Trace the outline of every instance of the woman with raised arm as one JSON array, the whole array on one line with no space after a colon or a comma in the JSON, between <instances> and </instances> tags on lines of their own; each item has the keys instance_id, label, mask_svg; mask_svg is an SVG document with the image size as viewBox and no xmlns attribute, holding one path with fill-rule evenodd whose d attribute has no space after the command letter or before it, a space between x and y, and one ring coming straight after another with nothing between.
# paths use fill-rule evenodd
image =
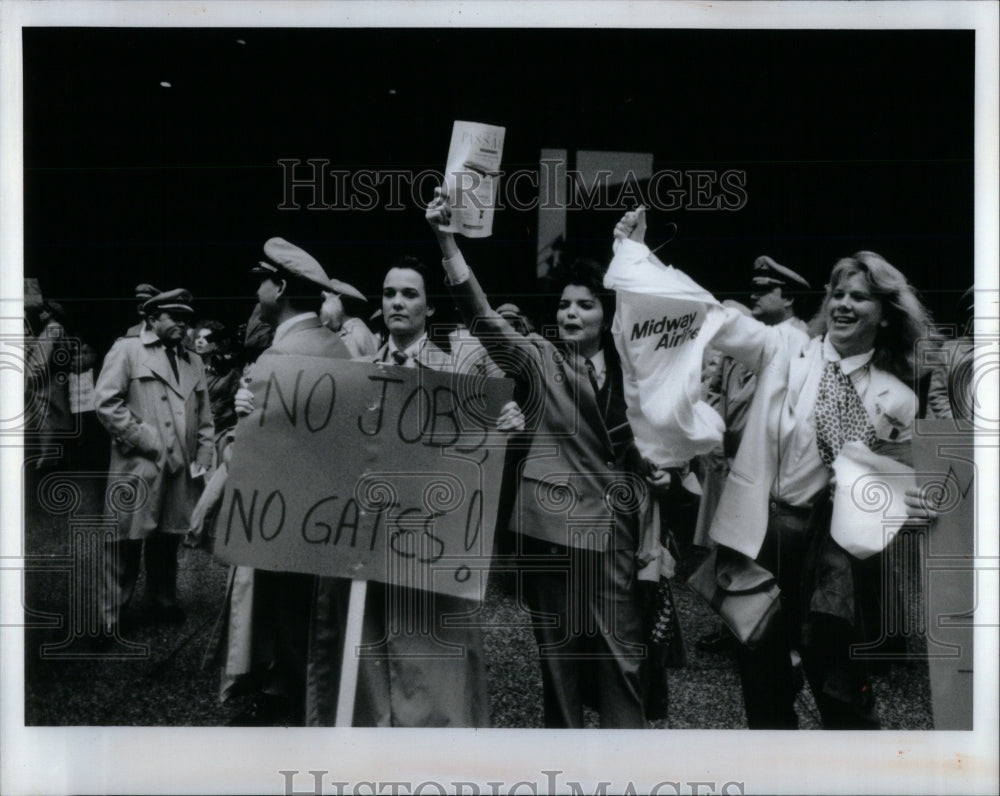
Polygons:
<instances>
[{"instance_id":1,"label":"woman with raised arm","mask_svg":"<svg viewBox=\"0 0 1000 796\"><path fill-rule=\"evenodd\" d=\"M518 495L510 526L516 535L523 598L533 613L543 678L544 724L552 729L584 727L584 699L598 709L602 728L645 728L642 671L646 654L636 582L638 511L644 489L630 427L626 421L621 369L607 334L613 313L613 298L602 288L602 269L591 261L578 261L563 273L556 317L558 341L520 334L505 318L493 310L450 233L441 230L450 217L450 206L439 189L425 216L437 235L450 290L465 322L506 374L518 381L525 397L521 404L533 437L519 474Z\"/></svg>"},{"instance_id":2,"label":"woman with raised arm","mask_svg":"<svg viewBox=\"0 0 1000 796\"><path fill-rule=\"evenodd\" d=\"M879 728L879 720L864 662L850 655L850 645L879 637L880 554L861 561L848 553L830 536L832 464L845 444L858 441L871 450L906 462L917 403L914 391L914 342L928 331L929 315L905 277L877 253L861 251L834 264L821 308L812 321L806 342L731 309L710 345L739 360L758 375L758 385L749 409L746 427L709 534L719 545L719 561L729 566L751 558L775 575L782 593L779 612L762 641L752 651L741 645L737 656L750 728L797 728L794 700L802 681L793 668L792 649L800 653L825 729ZM616 247L641 245L645 224L642 211L626 213L615 229ZM906 498L911 516L929 516L912 490Z\"/></svg>"}]
</instances>

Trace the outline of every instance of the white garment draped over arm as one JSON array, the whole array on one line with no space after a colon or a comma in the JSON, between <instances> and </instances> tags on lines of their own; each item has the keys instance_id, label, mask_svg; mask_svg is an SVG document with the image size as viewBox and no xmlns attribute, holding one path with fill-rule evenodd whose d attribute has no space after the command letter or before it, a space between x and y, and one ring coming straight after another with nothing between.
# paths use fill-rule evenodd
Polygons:
<instances>
[{"instance_id":1,"label":"white garment draped over arm","mask_svg":"<svg viewBox=\"0 0 1000 796\"><path fill-rule=\"evenodd\" d=\"M704 348L710 343L757 371L775 343L768 327L725 307L686 274L659 261L644 244L625 239L616 243L615 255L605 278L605 286L617 292L616 310L612 331L622 362L628 418L635 434L636 444L643 457L661 467L680 466L699 454L706 453L721 443L724 425L718 414L699 396Z\"/></svg>"}]
</instances>

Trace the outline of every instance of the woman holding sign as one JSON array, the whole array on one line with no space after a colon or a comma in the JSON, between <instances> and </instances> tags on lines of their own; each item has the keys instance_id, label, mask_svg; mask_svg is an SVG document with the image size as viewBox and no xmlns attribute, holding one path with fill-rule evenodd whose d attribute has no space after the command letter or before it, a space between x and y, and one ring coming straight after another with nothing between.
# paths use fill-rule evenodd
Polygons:
<instances>
[{"instance_id":1,"label":"woman holding sign","mask_svg":"<svg viewBox=\"0 0 1000 796\"><path fill-rule=\"evenodd\" d=\"M640 465L625 413L621 371L613 347L605 345L613 310L596 263L578 262L565 274L556 316L560 339L554 343L537 335L523 336L492 308L450 233L442 230L450 221L451 207L439 189L425 216L437 234L451 291L466 323L504 372L518 381L528 398L521 403L533 441L519 474L518 496L510 526L517 535L520 577L528 607L533 611L543 677L545 726L555 728L582 728L584 699L593 695L603 728L644 728L645 722L641 676L646 653L638 594L635 588L639 508L645 487L637 474Z\"/></svg>"},{"instance_id":2,"label":"woman holding sign","mask_svg":"<svg viewBox=\"0 0 1000 796\"><path fill-rule=\"evenodd\" d=\"M477 624L460 619L476 612L475 602L456 596L370 580L366 590L357 681L352 710L346 714L354 727L490 727L490 716L482 633ZM382 282L382 313L389 338L370 360L387 366L463 373L463 363L436 345L428 336L428 322L436 310L428 288L426 268L416 257L404 256L392 263ZM342 700L350 706L352 695L340 693L341 664L349 620L347 614L349 581L342 578L319 578L313 602L307 684L307 723L311 726L335 725ZM505 404L496 425L500 431L518 430L524 426L516 403Z\"/></svg>"},{"instance_id":3,"label":"woman holding sign","mask_svg":"<svg viewBox=\"0 0 1000 796\"><path fill-rule=\"evenodd\" d=\"M798 727L793 702L802 679L794 673L791 650L799 650L825 729L856 729L880 727L872 691L863 663L850 655L850 645L879 638L880 555L859 559L849 554L831 535L832 466L860 443L870 452L883 453L898 461L907 459L917 400L909 384L914 378L914 342L928 331L929 315L904 276L877 253L862 251L835 263L822 306L811 325L812 338L805 342L730 309L710 345L737 359L758 375L758 385L750 406L744 434L709 534L719 545L718 568L753 567L752 560L775 575L781 591L780 606L754 650L741 645L738 660L749 727L783 729ZM616 255L637 262L650 256L642 241L645 224L642 210L626 214L615 228ZM910 515L926 516L912 490L905 500ZM904 469L889 462L886 472Z\"/></svg>"}]
</instances>

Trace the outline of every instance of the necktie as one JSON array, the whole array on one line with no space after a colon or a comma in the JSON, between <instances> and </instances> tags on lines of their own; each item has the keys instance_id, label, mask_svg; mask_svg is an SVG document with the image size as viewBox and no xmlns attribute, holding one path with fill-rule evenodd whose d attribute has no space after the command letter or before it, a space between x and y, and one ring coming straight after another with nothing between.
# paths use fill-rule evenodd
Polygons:
<instances>
[{"instance_id":1,"label":"necktie","mask_svg":"<svg viewBox=\"0 0 1000 796\"><path fill-rule=\"evenodd\" d=\"M169 360L176 381L179 383L179 372L177 362L177 354L173 346L165 345L165 350Z\"/></svg>"},{"instance_id":2,"label":"necktie","mask_svg":"<svg viewBox=\"0 0 1000 796\"><path fill-rule=\"evenodd\" d=\"M596 375L596 369L592 361L589 359L585 359L585 363L589 380L592 386L595 396L596 396L599 391L598 381Z\"/></svg>"},{"instance_id":3,"label":"necktie","mask_svg":"<svg viewBox=\"0 0 1000 796\"><path fill-rule=\"evenodd\" d=\"M406 354L398 350L394 350L390 353L395 364L404 367L408 367L409 358Z\"/></svg>"},{"instance_id":4,"label":"necktie","mask_svg":"<svg viewBox=\"0 0 1000 796\"><path fill-rule=\"evenodd\" d=\"M814 410L818 449L824 463L829 467L839 454L843 444L852 441L861 441L870 448L876 441L875 431L864 405L851 380L842 370L838 362L827 362L821 380Z\"/></svg>"}]
</instances>

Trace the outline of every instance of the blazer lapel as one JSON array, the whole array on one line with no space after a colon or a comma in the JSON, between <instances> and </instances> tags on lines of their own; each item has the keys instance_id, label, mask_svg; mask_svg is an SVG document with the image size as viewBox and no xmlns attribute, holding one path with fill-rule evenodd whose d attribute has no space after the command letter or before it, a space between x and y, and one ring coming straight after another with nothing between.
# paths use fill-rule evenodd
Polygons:
<instances>
[{"instance_id":1,"label":"blazer lapel","mask_svg":"<svg viewBox=\"0 0 1000 796\"><path fill-rule=\"evenodd\" d=\"M419 365L433 370L442 371L454 371L453 362L451 356L435 344L427 340L423 346L421 346L417 354L416 360Z\"/></svg>"},{"instance_id":2,"label":"blazer lapel","mask_svg":"<svg viewBox=\"0 0 1000 796\"><path fill-rule=\"evenodd\" d=\"M863 402L870 415L875 416L878 405L888 408L894 403L894 399L898 397L897 386L899 382L895 377L875 367L871 367L869 371L870 384Z\"/></svg>"},{"instance_id":3,"label":"blazer lapel","mask_svg":"<svg viewBox=\"0 0 1000 796\"><path fill-rule=\"evenodd\" d=\"M803 352L801 356L794 357L789 361L788 392L789 404L798 415L801 408L806 413L812 410L822 375L822 346L811 343Z\"/></svg>"},{"instance_id":4,"label":"blazer lapel","mask_svg":"<svg viewBox=\"0 0 1000 796\"><path fill-rule=\"evenodd\" d=\"M187 361L178 356L178 369L180 380L179 388L176 390L182 398L186 398L194 389L197 382L195 365L191 360L191 355L189 352Z\"/></svg>"},{"instance_id":5,"label":"blazer lapel","mask_svg":"<svg viewBox=\"0 0 1000 796\"><path fill-rule=\"evenodd\" d=\"M910 438L913 420L917 407L916 398L911 390L890 374L873 367L870 370L870 383L863 402L879 438L895 441Z\"/></svg>"},{"instance_id":6,"label":"blazer lapel","mask_svg":"<svg viewBox=\"0 0 1000 796\"><path fill-rule=\"evenodd\" d=\"M595 432L608 452L613 452L613 448L604 419L601 414L595 393L591 386L584 358L577 355L567 357L574 372L574 383L576 384L578 405L581 416ZM606 378L612 378L609 372Z\"/></svg>"}]
</instances>

